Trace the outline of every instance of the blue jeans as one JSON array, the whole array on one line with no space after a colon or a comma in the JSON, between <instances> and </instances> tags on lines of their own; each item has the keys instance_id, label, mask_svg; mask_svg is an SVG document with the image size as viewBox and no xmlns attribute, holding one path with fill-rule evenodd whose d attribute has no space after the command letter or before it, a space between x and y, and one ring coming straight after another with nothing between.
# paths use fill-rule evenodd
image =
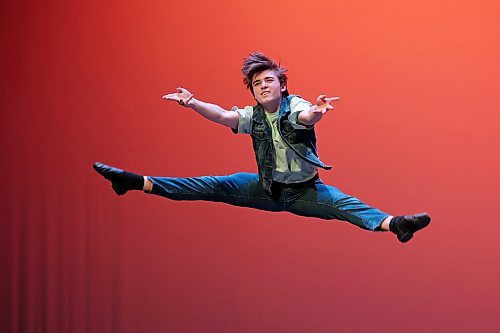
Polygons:
<instances>
[{"instance_id":1,"label":"blue jeans","mask_svg":"<svg viewBox=\"0 0 500 333\"><path fill-rule=\"evenodd\" d=\"M325 219L335 219L349 222L367 230L376 230L389 215L375 208L369 206L354 197L343 193L337 188L326 185L319 179L302 186L279 186L273 189L272 197L262 188L257 174L247 173L237 173L232 175L222 176L207 176L187 178L155 177L147 177L153 184L152 194L158 195L174 200L200 200L226 203L232 205L268 211L286 211L297 215Z\"/></svg>"}]
</instances>

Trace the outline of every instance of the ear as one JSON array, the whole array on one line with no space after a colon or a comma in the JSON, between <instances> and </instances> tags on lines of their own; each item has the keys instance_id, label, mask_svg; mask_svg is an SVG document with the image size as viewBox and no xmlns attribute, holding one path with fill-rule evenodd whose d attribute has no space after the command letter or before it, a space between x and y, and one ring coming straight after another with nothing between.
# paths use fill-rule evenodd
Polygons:
<instances>
[{"instance_id":1,"label":"ear","mask_svg":"<svg viewBox=\"0 0 500 333\"><path fill-rule=\"evenodd\" d=\"M286 86L282 86L281 88L281 92L283 92L287 90Z\"/></svg>"}]
</instances>

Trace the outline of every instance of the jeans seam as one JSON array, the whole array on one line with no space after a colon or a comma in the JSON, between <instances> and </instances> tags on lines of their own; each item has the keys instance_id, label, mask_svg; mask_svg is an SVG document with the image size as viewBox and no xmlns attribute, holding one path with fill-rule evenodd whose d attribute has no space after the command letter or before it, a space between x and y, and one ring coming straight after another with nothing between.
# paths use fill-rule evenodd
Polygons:
<instances>
[{"instance_id":1,"label":"jeans seam","mask_svg":"<svg viewBox=\"0 0 500 333\"><path fill-rule=\"evenodd\" d=\"M335 209L342 212L346 212L349 214L361 219L365 221L370 221L364 217L360 216L359 216L350 210L348 209L342 209L339 207L333 206L326 204L314 201L304 200L298 199L294 201L297 202L311 203Z\"/></svg>"},{"instance_id":2,"label":"jeans seam","mask_svg":"<svg viewBox=\"0 0 500 333\"><path fill-rule=\"evenodd\" d=\"M259 200L272 200L272 198L262 197L240 196L242 195L232 195L222 194L224 195L218 194L210 194L204 193L206 194L194 193L185 193L181 191L170 191L164 190L166 193L179 195L190 196L214 196L236 198L254 199ZM151 194L156 194L152 192L151 192Z\"/></svg>"}]
</instances>

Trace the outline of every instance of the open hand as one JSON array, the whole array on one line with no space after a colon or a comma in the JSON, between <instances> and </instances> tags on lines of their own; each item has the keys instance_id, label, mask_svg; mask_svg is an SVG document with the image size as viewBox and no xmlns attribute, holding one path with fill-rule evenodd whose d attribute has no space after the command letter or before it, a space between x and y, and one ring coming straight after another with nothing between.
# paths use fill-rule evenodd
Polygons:
<instances>
[{"instance_id":1,"label":"open hand","mask_svg":"<svg viewBox=\"0 0 500 333\"><path fill-rule=\"evenodd\" d=\"M337 101L341 98L339 97L331 97L329 98L325 96L327 95L321 95L317 98L316 102L316 106L311 111L314 113L321 113L322 115L329 111L329 110L333 109L333 105L329 104L332 102Z\"/></svg>"},{"instance_id":2,"label":"open hand","mask_svg":"<svg viewBox=\"0 0 500 333\"><path fill-rule=\"evenodd\" d=\"M176 93L172 93L162 96L163 99L175 101L179 103L180 105L188 107L189 106L193 104L192 98L195 96L186 89L179 87L178 86Z\"/></svg>"}]
</instances>

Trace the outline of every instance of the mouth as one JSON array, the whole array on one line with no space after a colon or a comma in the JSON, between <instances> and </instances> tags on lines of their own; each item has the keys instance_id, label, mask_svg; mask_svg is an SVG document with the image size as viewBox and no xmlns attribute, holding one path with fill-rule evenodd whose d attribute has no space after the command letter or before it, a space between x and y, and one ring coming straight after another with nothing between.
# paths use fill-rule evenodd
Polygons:
<instances>
[{"instance_id":1,"label":"mouth","mask_svg":"<svg viewBox=\"0 0 500 333\"><path fill-rule=\"evenodd\" d=\"M266 96L264 95L271 93L269 91L265 91L261 93L261 96Z\"/></svg>"}]
</instances>

